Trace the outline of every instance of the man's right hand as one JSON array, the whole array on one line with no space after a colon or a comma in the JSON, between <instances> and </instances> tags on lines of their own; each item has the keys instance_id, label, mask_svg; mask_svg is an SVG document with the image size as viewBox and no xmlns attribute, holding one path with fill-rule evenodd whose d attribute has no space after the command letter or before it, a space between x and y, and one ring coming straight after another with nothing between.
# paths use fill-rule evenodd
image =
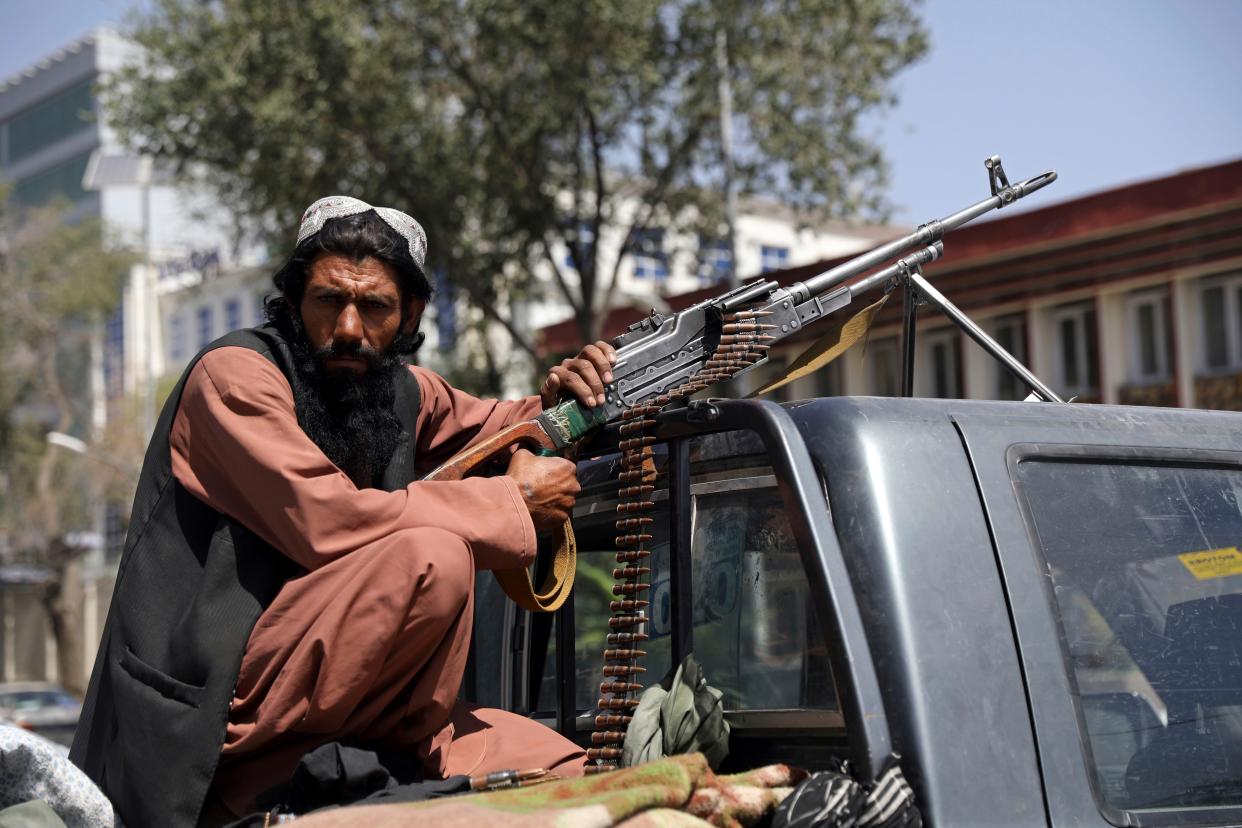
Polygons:
<instances>
[{"instance_id":1,"label":"man's right hand","mask_svg":"<svg viewBox=\"0 0 1242 828\"><path fill-rule=\"evenodd\" d=\"M537 456L524 449L518 449L511 457L506 474L515 480L530 514L536 530L554 529L564 523L569 517L580 489L576 476L576 464L563 458Z\"/></svg>"}]
</instances>

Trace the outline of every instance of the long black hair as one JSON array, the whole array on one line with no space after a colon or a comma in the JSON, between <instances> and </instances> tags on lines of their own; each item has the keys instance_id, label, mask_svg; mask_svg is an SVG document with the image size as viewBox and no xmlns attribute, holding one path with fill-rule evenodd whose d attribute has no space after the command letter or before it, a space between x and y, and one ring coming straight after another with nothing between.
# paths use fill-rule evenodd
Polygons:
<instances>
[{"instance_id":1,"label":"long black hair","mask_svg":"<svg viewBox=\"0 0 1242 828\"><path fill-rule=\"evenodd\" d=\"M396 271L402 299L401 306L404 314L405 302L411 295L427 302L432 296L432 286L425 274L410 255L407 241L372 210L361 213L327 220L319 232L311 236L298 245L290 257L272 279L279 293L267 297L264 302L265 317L288 338L301 329L298 313L311 263L322 253L342 255L357 263L368 257L390 264ZM420 333L398 335L390 350L401 355L413 354L421 344L424 336Z\"/></svg>"}]
</instances>

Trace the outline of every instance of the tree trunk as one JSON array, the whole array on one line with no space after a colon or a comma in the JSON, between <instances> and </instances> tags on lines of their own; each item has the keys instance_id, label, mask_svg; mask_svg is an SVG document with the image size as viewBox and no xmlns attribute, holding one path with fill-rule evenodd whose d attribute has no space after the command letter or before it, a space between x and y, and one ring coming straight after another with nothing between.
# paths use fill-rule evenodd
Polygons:
<instances>
[{"instance_id":1,"label":"tree trunk","mask_svg":"<svg viewBox=\"0 0 1242 828\"><path fill-rule=\"evenodd\" d=\"M49 545L47 562L52 572L42 591L42 602L57 650L57 676L47 676L50 681L57 681L72 693L81 696L85 694L86 684L82 648L82 610L84 599L80 562L76 558L76 552L59 538Z\"/></svg>"}]
</instances>

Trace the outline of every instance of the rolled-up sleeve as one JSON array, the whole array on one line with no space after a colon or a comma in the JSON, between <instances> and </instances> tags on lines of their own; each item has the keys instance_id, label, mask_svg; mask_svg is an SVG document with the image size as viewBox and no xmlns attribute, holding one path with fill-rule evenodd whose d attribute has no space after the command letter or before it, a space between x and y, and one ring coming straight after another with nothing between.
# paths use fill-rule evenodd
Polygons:
<instances>
[{"instance_id":1,"label":"rolled-up sleeve","mask_svg":"<svg viewBox=\"0 0 1242 828\"><path fill-rule=\"evenodd\" d=\"M206 353L188 376L170 438L173 474L183 487L214 509L242 523L308 571L406 528L435 527L455 533L469 543L478 569L510 568L527 565L534 557L536 542L531 519L514 481L509 477L473 478L457 481L414 482L401 490L360 489L323 454L298 425L291 388L280 370L255 351L227 346ZM429 372L416 371L423 397L419 418L419 449L450 456L457 445L464 447L525 416L538 401L488 402L460 394ZM439 424L445 434L424 434Z\"/></svg>"}]
</instances>

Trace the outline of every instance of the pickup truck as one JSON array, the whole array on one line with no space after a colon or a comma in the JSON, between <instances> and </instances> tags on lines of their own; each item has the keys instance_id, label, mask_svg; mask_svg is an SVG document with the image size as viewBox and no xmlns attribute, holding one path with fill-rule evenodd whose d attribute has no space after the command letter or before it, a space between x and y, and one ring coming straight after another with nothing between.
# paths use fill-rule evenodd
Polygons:
<instances>
[{"instance_id":1,"label":"pickup truck","mask_svg":"<svg viewBox=\"0 0 1242 828\"><path fill-rule=\"evenodd\" d=\"M722 690L732 731L728 769L781 761L814 769L839 756L866 782L896 752L929 826L1097 826L1242 825L1242 413L1051 403L841 397L779 404L753 400L699 400L659 415L652 581L646 680L651 684L692 651L712 685ZM574 514L580 555L574 598L554 616L530 616L506 600L491 578L479 579L474 650L463 693L481 703L527 713L585 744L592 728L611 585L616 494L616 433L608 431L584 447L579 470L583 491Z\"/></svg>"}]
</instances>

